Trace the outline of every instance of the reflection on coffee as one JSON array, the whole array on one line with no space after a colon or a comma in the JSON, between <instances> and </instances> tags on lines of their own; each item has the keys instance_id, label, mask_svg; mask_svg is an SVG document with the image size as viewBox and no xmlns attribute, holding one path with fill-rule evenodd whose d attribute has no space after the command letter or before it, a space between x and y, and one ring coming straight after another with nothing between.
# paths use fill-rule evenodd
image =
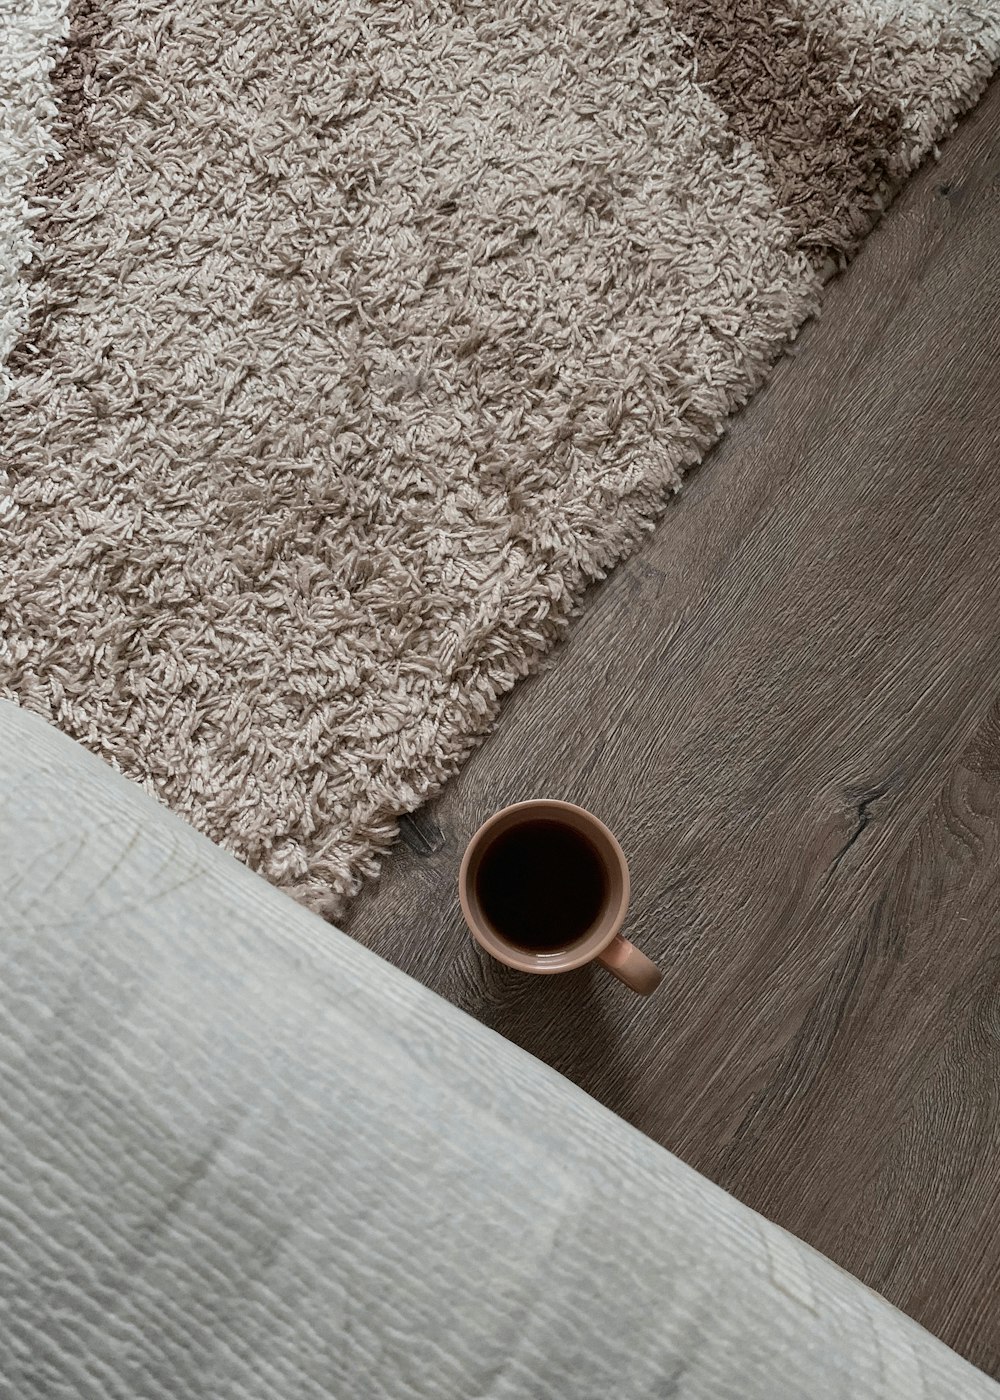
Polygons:
<instances>
[{"instance_id":1,"label":"reflection on coffee","mask_svg":"<svg viewBox=\"0 0 1000 1400\"><path fill-rule=\"evenodd\" d=\"M598 851L583 833L555 820L529 820L503 831L482 855L474 888L483 914L499 935L532 951L553 950L573 942L593 928L609 898L608 876Z\"/></svg>"}]
</instances>

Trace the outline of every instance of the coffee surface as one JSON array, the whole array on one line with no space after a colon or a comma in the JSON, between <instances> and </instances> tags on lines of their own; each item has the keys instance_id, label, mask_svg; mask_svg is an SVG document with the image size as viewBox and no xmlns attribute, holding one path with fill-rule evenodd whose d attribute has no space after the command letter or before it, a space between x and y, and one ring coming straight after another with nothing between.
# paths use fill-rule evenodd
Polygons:
<instances>
[{"instance_id":1,"label":"coffee surface","mask_svg":"<svg viewBox=\"0 0 1000 1400\"><path fill-rule=\"evenodd\" d=\"M606 902L609 891L604 865L597 850L584 835L558 821L536 820L517 825L500 835L482 858L476 878L476 891L483 914L501 936L532 951L553 950L577 940L593 926Z\"/></svg>"}]
</instances>

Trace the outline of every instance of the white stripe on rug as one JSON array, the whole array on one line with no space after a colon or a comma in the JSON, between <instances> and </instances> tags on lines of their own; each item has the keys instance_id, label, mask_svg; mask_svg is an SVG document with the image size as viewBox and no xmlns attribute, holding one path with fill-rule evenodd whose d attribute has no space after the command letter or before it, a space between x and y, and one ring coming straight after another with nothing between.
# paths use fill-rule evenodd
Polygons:
<instances>
[{"instance_id":1,"label":"white stripe on rug","mask_svg":"<svg viewBox=\"0 0 1000 1400\"><path fill-rule=\"evenodd\" d=\"M31 209L27 195L29 184L50 157L58 152L51 131L57 112L50 74L68 32L67 0L6 0L0 45L0 405L9 396L10 381L5 361L26 324L28 300L24 271L34 251L31 229Z\"/></svg>"}]
</instances>

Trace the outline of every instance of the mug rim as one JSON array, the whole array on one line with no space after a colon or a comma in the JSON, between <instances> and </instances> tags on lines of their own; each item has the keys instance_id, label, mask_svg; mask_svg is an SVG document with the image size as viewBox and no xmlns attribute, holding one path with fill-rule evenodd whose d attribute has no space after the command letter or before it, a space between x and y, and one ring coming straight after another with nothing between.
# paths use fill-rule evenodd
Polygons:
<instances>
[{"instance_id":1,"label":"mug rim","mask_svg":"<svg viewBox=\"0 0 1000 1400\"><path fill-rule=\"evenodd\" d=\"M459 871L459 895L463 916L471 934L486 951L503 963L520 971L548 974L570 971L591 961L607 948L620 933L626 917L630 895L630 879L627 861L621 846L614 834L595 814L577 804L557 799L539 798L512 803L496 811L479 826L467 843ZM475 876L489 837L499 828L516 826L529 809L536 818L550 812L554 816L572 815L576 820L571 824L588 836L597 836L598 855L618 869L620 888L595 928L564 947L550 951L536 951L520 947L503 936L490 925L472 897Z\"/></svg>"}]
</instances>

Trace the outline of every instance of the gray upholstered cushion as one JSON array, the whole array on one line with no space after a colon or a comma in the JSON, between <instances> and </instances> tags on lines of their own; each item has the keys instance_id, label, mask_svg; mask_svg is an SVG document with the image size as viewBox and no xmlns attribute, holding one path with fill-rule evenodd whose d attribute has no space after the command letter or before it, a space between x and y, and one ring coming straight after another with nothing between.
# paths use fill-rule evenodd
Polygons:
<instances>
[{"instance_id":1,"label":"gray upholstered cushion","mask_svg":"<svg viewBox=\"0 0 1000 1400\"><path fill-rule=\"evenodd\" d=\"M1000 1388L821 1257L725 1195L544 1066L463 1015L277 893L71 742L9 706L0 706L0 977L0 1389L18 1399L295 1397L560 1397L845 1397L998 1397Z\"/></svg>"}]
</instances>

